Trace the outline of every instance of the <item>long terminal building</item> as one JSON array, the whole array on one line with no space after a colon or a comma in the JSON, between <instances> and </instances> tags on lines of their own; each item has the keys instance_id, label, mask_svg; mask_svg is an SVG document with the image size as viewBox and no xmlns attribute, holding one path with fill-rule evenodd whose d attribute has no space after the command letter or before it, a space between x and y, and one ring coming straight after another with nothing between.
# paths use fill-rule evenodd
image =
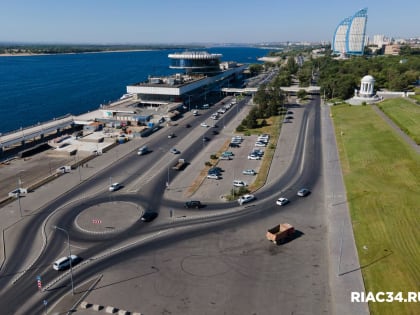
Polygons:
<instances>
[{"instance_id":1,"label":"long terminal building","mask_svg":"<svg viewBox=\"0 0 420 315\"><path fill-rule=\"evenodd\" d=\"M208 93L215 90L219 90L229 82L237 80L241 78L243 72L248 66L234 62L220 62L222 54L213 54L203 51L185 51L187 52L169 54L168 56L171 61L169 68L183 70L183 72L168 76L163 77L159 76L150 76L147 81L137 83L127 86L127 94L132 95L138 100L140 104L155 106L168 106L170 110L182 104L187 106L191 105L192 99L205 98Z\"/></svg>"}]
</instances>

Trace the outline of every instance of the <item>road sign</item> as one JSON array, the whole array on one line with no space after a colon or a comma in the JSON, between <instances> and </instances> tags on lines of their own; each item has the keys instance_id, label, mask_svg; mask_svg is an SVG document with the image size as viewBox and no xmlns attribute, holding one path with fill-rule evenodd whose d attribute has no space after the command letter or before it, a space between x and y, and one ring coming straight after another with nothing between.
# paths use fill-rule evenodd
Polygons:
<instances>
[{"instance_id":1,"label":"road sign","mask_svg":"<svg viewBox=\"0 0 420 315\"><path fill-rule=\"evenodd\" d=\"M92 219L92 223L95 224L100 224L103 222L99 219Z\"/></svg>"}]
</instances>

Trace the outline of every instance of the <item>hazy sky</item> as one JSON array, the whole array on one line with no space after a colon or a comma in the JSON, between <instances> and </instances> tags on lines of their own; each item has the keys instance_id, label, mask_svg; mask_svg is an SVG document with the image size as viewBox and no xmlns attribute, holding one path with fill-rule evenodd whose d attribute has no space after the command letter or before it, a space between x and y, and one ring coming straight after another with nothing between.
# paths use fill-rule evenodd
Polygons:
<instances>
[{"instance_id":1,"label":"hazy sky","mask_svg":"<svg viewBox=\"0 0 420 315\"><path fill-rule=\"evenodd\" d=\"M330 41L339 22L364 7L368 7L367 35L372 36L377 33L399 38L420 37L420 0L344 0L302 0L298 1L286 0L115 0L0 0L0 41L58 43L189 43L222 42L250 43L292 41Z\"/></svg>"}]
</instances>

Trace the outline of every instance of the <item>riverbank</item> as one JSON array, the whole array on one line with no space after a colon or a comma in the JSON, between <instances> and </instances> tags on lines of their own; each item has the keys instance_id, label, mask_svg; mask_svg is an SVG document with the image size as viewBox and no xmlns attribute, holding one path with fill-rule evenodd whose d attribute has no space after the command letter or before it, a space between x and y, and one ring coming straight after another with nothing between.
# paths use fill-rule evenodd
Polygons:
<instances>
[{"instance_id":1,"label":"riverbank","mask_svg":"<svg viewBox=\"0 0 420 315\"><path fill-rule=\"evenodd\" d=\"M16 57L35 56L41 56L62 55L67 55L82 54L86 54L107 53L117 53L132 52L153 51L162 50L160 49L135 49L131 50L113 50L105 51L85 52L81 52L51 53L10 53L0 54L0 57Z\"/></svg>"}]
</instances>

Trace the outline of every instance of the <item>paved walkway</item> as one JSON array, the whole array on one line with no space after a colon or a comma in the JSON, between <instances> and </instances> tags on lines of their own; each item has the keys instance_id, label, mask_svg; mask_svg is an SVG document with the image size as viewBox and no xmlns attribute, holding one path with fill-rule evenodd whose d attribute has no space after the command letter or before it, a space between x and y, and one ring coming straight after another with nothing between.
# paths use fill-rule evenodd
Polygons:
<instances>
[{"instance_id":1,"label":"paved walkway","mask_svg":"<svg viewBox=\"0 0 420 315\"><path fill-rule=\"evenodd\" d=\"M400 127L393 122L377 105L372 105L377 114L385 120L390 127L394 129L397 134L409 145L418 153L420 154L420 146L416 142L400 129Z\"/></svg>"},{"instance_id":2,"label":"paved walkway","mask_svg":"<svg viewBox=\"0 0 420 315\"><path fill-rule=\"evenodd\" d=\"M330 107L326 105L321 105L323 154L325 181L325 190L328 194L326 198L327 215L328 227L330 280L333 314L369 314L368 303L350 303L350 297L352 291L365 292L363 279L361 273L359 260L354 238L352 226L341 169L340 161L336 145L336 141L334 129L330 115Z\"/></svg>"}]
</instances>

